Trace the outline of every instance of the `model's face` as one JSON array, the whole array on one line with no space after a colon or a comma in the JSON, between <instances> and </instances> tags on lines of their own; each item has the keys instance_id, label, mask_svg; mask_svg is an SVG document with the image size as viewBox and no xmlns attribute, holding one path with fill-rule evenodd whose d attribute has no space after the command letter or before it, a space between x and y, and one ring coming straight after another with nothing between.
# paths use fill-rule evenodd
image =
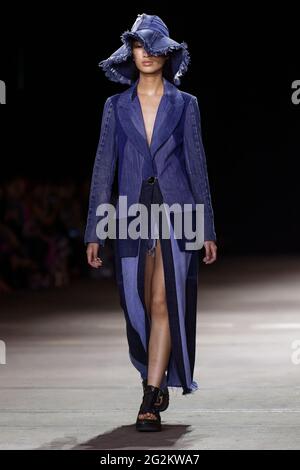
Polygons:
<instances>
[{"instance_id":1,"label":"model's face","mask_svg":"<svg viewBox=\"0 0 300 470\"><path fill-rule=\"evenodd\" d=\"M141 42L135 40L132 44L132 49L133 59L139 71L145 73L155 73L161 70L165 63L168 58L166 55L154 56L149 55L145 50Z\"/></svg>"}]
</instances>

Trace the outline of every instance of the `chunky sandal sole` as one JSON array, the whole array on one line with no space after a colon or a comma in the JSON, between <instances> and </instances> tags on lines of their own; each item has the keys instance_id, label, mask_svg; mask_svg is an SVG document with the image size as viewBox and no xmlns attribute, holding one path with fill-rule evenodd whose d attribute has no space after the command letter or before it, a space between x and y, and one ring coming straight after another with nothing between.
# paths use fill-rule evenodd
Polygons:
<instances>
[{"instance_id":1,"label":"chunky sandal sole","mask_svg":"<svg viewBox=\"0 0 300 470\"><path fill-rule=\"evenodd\" d=\"M136 428L138 431L142 431L151 432L161 431L161 425L160 423L145 421L141 421L137 423L136 424Z\"/></svg>"}]
</instances>

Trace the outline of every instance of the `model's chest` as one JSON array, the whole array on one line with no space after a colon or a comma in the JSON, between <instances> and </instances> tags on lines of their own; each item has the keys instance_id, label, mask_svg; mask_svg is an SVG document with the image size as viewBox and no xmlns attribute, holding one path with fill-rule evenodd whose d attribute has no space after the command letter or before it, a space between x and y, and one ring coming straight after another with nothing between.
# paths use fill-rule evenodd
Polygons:
<instances>
[{"instance_id":1,"label":"model's chest","mask_svg":"<svg viewBox=\"0 0 300 470\"><path fill-rule=\"evenodd\" d=\"M139 96L139 98L144 124L148 145L150 146L152 138L154 127L155 121L162 96Z\"/></svg>"}]
</instances>

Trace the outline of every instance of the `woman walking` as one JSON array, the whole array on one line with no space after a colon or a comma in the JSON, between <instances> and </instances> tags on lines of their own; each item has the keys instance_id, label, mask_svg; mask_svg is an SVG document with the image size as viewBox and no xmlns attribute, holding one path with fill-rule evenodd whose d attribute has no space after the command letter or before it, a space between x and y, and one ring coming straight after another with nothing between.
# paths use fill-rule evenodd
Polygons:
<instances>
[{"instance_id":1,"label":"woman walking","mask_svg":"<svg viewBox=\"0 0 300 470\"><path fill-rule=\"evenodd\" d=\"M99 142L94 165L91 185L88 216L85 237L88 263L95 268L101 267L102 262L99 256L99 246L105 246L105 237L96 229L104 218L97 210L98 205L109 203L116 166L118 166L118 200L116 209L117 235L114 242L115 270L121 305L125 315L130 360L141 376L143 388L143 397L136 421L136 429L140 431L161 431L160 413L169 406L169 388L181 386L183 394L190 394L199 388L193 376L195 360L198 263L199 249L187 248L185 234L181 238L175 236L174 217L169 218L170 238L162 237L162 227L157 218L148 217L148 237L118 237L122 221L131 221L131 217L123 212L120 196L127 198L127 207L137 203L144 204L150 214L154 204L166 204L170 207L175 203L185 214L189 213L194 224L197 204L204 204L204 263L209 264L216 260L216 238L205 154L202 141L199 109L196 97L177 88L180 83L180 77L186 72L190 59L186 43L178 43L170 38L168 28L157 15L140 14L129 32L125 31L121 37L123 45L108 58L99 63L110 80L130 85L125 91L111 96L106 100L103 113Z\"/></svg>"}]
</instances>

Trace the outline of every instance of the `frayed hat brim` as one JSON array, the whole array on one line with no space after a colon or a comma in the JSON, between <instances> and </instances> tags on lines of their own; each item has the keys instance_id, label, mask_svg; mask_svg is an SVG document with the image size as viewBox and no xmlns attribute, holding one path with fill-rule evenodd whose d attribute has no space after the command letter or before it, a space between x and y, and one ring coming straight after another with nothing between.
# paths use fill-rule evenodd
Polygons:
<instances>
[{"instance_id":1,"label":"frayed hat brim","mask_svg":"<svg viewBox=\"0 0 300 470\"><path fill-rule=\"evenodd\" d=\"M121 36L123 45L117 50L107 59L100 62L99 65L104 71L106 76L112 81L132 85L136 79L137 69L132 59L132 40L137 40L141 42L147 53L154 56L159 55L169 55L169 67L170 79L176 86L180 85L180 77L186 73L190 60L190 56L186 42L179 43L160 33L149 29L141 29L137 31L125 31Z\"/></svg>"}]
</instances>

